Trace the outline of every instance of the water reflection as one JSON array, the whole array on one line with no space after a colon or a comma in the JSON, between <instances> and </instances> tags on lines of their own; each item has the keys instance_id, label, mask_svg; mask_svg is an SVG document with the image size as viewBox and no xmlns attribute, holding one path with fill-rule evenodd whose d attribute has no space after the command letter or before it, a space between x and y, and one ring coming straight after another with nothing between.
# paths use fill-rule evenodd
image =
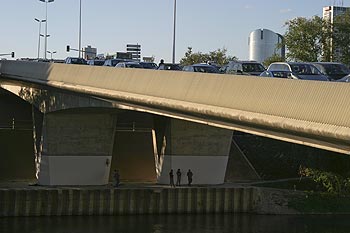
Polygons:
<instances>
[{"instance_id":1,"label":"water reflection","mask_svg":"<svg viewBox=\"0 0 350 233\"><path fill-rule=\"evenodd\" d=\"M346 233L350 232L350 216L343 215L337 216L277 216L255 215L164 215L160 216L154 215L144 215L140 216L108 216L76 217L37 217L15 218L0 218L0 233L25 233L29 232L42 233L46 232L57 233L110 233L114 232L137 233L172 233L176 232L187 233L221 233L225 232L244 233Z\"/></svg>"}]
</instances>

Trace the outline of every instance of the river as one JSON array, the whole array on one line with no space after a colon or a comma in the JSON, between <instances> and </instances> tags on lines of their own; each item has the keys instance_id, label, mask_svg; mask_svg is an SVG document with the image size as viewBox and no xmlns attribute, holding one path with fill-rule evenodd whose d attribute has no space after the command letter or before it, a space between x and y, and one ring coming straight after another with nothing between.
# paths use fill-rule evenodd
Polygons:
<instances>
[{"instance_id":1,"label":"river","mask_svg":"<svg viewBox=\"0 0 350 233\"><path fill-rule=\"evenodd\" d=\"M222 233L226 232L243 233L350 233L350 215L321 215L303 216L299 215L295 216L279 216L232 214L225 215L150 215L128 216L116 216L52 217L30 217L0 218L0 232L5 233L110 233L114 232L123 233L174 233L178 232L183 233Z\"/></svg>"}]
</instances>

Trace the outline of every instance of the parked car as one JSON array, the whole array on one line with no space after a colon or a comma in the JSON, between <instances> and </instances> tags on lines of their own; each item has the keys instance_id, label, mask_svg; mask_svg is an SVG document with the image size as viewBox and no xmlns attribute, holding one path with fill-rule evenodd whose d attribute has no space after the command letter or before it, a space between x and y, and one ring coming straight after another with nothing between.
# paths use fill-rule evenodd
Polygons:
<instances>
[{"instance_id":1,"label":"parked car","mask_svg":"<svg viewBox=\"0 0 350 233\"><path fill-rule=\"evenodd\" d=\"M333 81L340 82L350 82L350 74L348 75L347 75L340 79L336 80Z\"/></svg>"},{"instance_id":2,"label":"parked car","mask_svg":"<svg viewBox=\"0 0 350 233\"><path fill-rule=\"evenodd\" d=\"M219 73L218 69L215 67L211 65L205 64L194 64L192 65L184 66L182 70L184 71L193 72L212 73Z\"/></svg>"},{"instance_id":3,"label":"parked car","mask_svg":"<svg viewBox=\"0 0 350 233\"><path fill-rule=\"evenodd\" d=\"M253 75L257 76L259 75L266 70L264 66L262 64L255 61L231 61L227 64L220 68L220 73L235 74L249 75Z\"/></svg>"},{"instance_id":4,"label":"parked car","mask_svg":"<svg viewBox=\"0 0 350 233\"><path fill-rule=\"evenodd\" d=\"M141 68L148 69L157 69L158 67L156 63L150 62L140 62L139 64L143 67Z\"/></svg>"},{"instance_id":5,"label":"parked car","mask_svg":"<svg viewBox=\"0 0 350 233\"><path fill-rule=\"evenodd\" d=\"M93 59L89 60L87 62L88 65L100 66L104 65L105 60Z\"/></svg>"},{"instance_id":6,"label":"parked car","mask_svg":"<svg viewBox=\"0 0 350 233\"><path fill-rule=\"evenodd\" d=\"M315 66L309 63L299 62L274 62L268 67L267 71L288 71L293 73L296 79L311 80L325 81L329 81L329 78L321 73Z\"/></svg>"},{"instance_id":7,"label":"parked car","mask_svg":"<svg viewBox=\"0 0 350 233\"><path fill-rule=\"evenodd\" d=\"M260 74L261 77L282 78L289 79L299 79L299 77L291 72L292 71L265 71Z\"/></svg>"},{"instance_id":8,"label":"parked car","mask_svg":"<svg viewBox=\"0 0 350 233\"><path fill-rule=\"evenodd\" d=\"M350 74L350 69L343 64L342 63L332 62L313 62L315 63L311 63L316 66L321 73L328 76L332 80L336 80L340 79L345 76L349 74Z\"/></svg>"},{"instance_id":9,"label":"parked car","mask_svg":"<svg viewBox=\"0 0 350 233\"><path fill-rule=\"evenodd\" d=\"M87 63L85 59L76 57L68 57L65 59L65 63L68 64L75 64L86 65Z\"/></svg>"},{"instance_id":10,"label":"parked car","mask_svg":"<svg viewBox=\"0 0 350 233\"><path fill-rule=\"evenodd\" d=\"M119 68L144 68L137 62L120 62L114 67Z\"/></svg>"},{"instance_id":11,"label":"parked car","mask_svg":"<svg viewBox=\"0 0 350 233\"><path fill-rule=\"evenodd\" d=\"M176 71L182 70L182 67L178 64L169 63L165 63L161 66L163 67L158 67L158 70L178 70Z\"/></svg>"}]
</instances>

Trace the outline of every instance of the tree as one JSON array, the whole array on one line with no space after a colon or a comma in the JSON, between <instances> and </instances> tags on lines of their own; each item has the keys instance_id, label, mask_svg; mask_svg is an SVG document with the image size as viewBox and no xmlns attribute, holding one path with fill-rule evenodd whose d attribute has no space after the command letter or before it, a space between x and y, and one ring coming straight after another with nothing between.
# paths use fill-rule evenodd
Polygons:
<instances>
[{"instance_id":1,"label":"tree","mask_svg":"<svg viewBox=\"0 0 350 233\"><path fill-rule=\"evenodd\" d=\"M334 21L333 30L334 28L333 41L335 50L334 51L334 60L341 62L348 65L350 64L350 11L346 11L345 13L337 16Z\"/></svg>"},{"instance_id":2,"label":"tree","mask_svg":"<svg viewBox=\"0 0 350 233\"><path fill-rule=\"evenodd\" d=\"M312 17L314 18L309 19L302 17L295 18L286 22L287 29L284 37L286 46L288 50L287 59L291 60L300 61L311 62L318 61L322 56L322 50L326 35L324 32L324 28L325 21L321 18L317 16Z\"/></svg>"},{"instance_id":3,"label":"tree","mask_svg":"<svg viewBox=\"0 0 350 233\"><path fill-rule=\"evenodd\" d=\"M277 54L274 54L270 57L269 57L263 61L263 65L266 67L268 67L271 63L276 62L284 62L285 60L282 56Z\"/></svg>"},{"instance_id":4,"label":"tree","mask_svg":"<svg viewBox=\"0 0 350 233\"><path fill-rule=\"evenodd\" d=\"M180 64L183 65L189 65L193 64L202 63L213 62L219 65L223 65L228 63L228 62L232 60L236 60L238 59L234 56L230 56L226 55L227 51L228 50L224 48L222 49L217 49L217 50L206 53L199 52L193 53L192 48L193 47L188 47L188 49L186 52L184 57L180 60Z\"/></svg>"}]
</instances>

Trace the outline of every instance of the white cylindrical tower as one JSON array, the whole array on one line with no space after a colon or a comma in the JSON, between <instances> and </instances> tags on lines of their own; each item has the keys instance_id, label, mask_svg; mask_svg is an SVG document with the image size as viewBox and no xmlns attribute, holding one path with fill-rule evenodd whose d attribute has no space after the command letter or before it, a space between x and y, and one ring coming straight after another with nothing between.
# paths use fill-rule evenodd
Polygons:
<instances>
[{"instance_id":1,"label":"white cylindrical tower","mask_svg":"<svg viewBox=\"0 0 350 233\"><path fill-rule=\"evenodd\" d=\"M283 57L285 56L285 50L283 45L281 49L276 46L279 44L283 44L283 37L279 34L267 29L258 29L250 33L249 42L249 58L250 60L254 60L258 62L262 62L266 60L268 58L275 54L279 55Z\"/></svg>"}]
</instances>

